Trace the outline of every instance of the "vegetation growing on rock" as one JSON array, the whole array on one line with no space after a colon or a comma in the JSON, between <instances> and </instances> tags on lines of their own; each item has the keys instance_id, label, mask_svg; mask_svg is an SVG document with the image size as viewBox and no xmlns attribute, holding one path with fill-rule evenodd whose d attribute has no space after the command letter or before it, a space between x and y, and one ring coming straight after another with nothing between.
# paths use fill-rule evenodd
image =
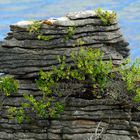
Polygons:
<instances>
[{"instance_id":1,"label":"vegetation growing on rock","mask_svg":"<svg viewBox=\"0 0 140 140\"><path fill-rule=\"evenodd\" d=\"M120 73L122 77L122 80L125 81L126 85L126 87L129 93L134 93L135 95L135 97L133 99L134 102L140 102L140 63L139 59L136 59L134 63L133 62L132 67L130 61L130 60L127 59L126 61L127 61L125 66L123 65L121 66Z\"/></svg>"},{"instance_id":2,"label":"vegetation growing on rock","mask_svg":"<svg viewBox=\"0 0 140 140\"><path fill-rule=\"evenodd\" d=\"M113 11L114 12L104 11L100 8L99 7L96 11L96 14L101 20L104 25L109 25L113 24L116 20L117 16L116 18L116 13Z\"/></svg>"},{"instance_id":3,"label":"vegetation growing on rock","mask_svg":"<svg viewBox=\"0 0 140 140\"><path fill-rule=\"evenodd\" d=\"M72 63L67 65L66 60L67 58L64 56L59 58L59 67L54 66L51 70L46 72L41 70L40 74L40 78L36 79L36 83L38 88L41 92L41 96L38 97L31 95L24 94L24 101L20 103L20 107L10 107L8 111L10 119L16 117L17 121L21 123L25 120L29 121L31 119L42 118L40 119L57 118L62 111L63 113L65 100L69 96L73 96L78 97L72 93L64 98L62 93L59 88L59 83L63 82L76 82L84 84L85 91L80 93L79 97L90 95L90 99L99 98L104 98L110 95L107 94L109 88L108 83L112 80L118 80L114 73L120 74L119 80L123 80L127 88L128 92L134 92L134 97L132 100L139 102L140 100L140 87L135 83L140 80L140 68L139 63L134 63L131 67L123 68L126 67L122 65L122 68L117 68L113 65L112 60L106 61L104 59L104 55L102 51L94 49L86 48L82 48L77 52L71 52L71 59ZM52 36L45 36L41 33L40 29L41 29L42 22L34 22L28 29L29 33L37 35L37 39L42 40L48 41L54 38ZM104 25L111 25L116 19L116 14L112 12L105 11L105 12L100 9L97 10L97 15L101 20ZM1 90L6 96L10 96L10 93L18 91L17 90L16 82L11 79L7 82L7 80L3 79L4 83L0 85ZM64 40L66 41L72 38L75 33L76 27L68 27L66 31L66 35L64 36ZM82 39L78 38L73 46L77 46L80 47L86 43ZM11 89L12 86L12 91Z\"/></svg>"},{"instance_id":4,"label":"vegetation growing on rock","mask_svg":"<svg viewBox=\"0 0 140 140\"><path fill-rule=\"evenodd\" d=\"M48 41L54 38L53 36L49 36L39 35L36 37L40 40L43 40Z\"/></svg>"},{"instance_id":5,"label":"vegetation growing on rock","mask_svg":"<svg viewBox=\"0 0 140 140\"><path fill-rule=\"evenodd\" d=\"M113 65L112 66L112 61L106 62L102 60L103 56L103 54L98 50L86 49L85 51L82 47L77 55L73 53L72 52L71 56L74 66L72 65L66 65L65 57L61 58L59 58L59 62L61 63L59 67L54 67L51 71L45 72L41 71L40 73L40 77L36 82L38 87L42 92L42 97L38 99L32 95L24 95L24 100L25 98L26 103L21 103L21 107L22 108L18 109L12 107L9 109L10 117L11 118L15 115L17 119L19 123L20 123L26 119L27 121L30 117L29 114L34 114L36 116L40 118L53 118L57 117L63 110L64 106L62 97L61 99L62 94L59 90L58 86L58 82L65 81L69 81L74 80L87 84L87 83L91 85L91 89L94 94L95 94L95 89L99 88L101 90L97 92L104 92L106 85L107 82L110 76L110 70L112 69ZM29 112L30 109L30 113Z\"/></svg>"},{"instance_id":6,"label":"vegetation growing on rock","mask_svg":"<svg viewBox=\"0 0 140 140\"><path fill-rule=\"evenodd\" d=\"M111 60L109 61L104 61L103 58L104 54L99 50L87 49L81 48L79 52L77 53L72 52L71 57L73 63L68 65L66 63L66 59L65 57L59 58L60 65L59 67L55 67L50 71L45 72L41 71L39 79L36 80L37 85L39 89L42 93L42 96L38 98L32 95L28 95L24 94L24 96L25 102L20 103L21 107L19 108L13 107L9 108L8 113L9 111L9 117L12 118L16 116L18 122L21 123L25 120L29 121L32 118L40 118L45 119L50 118L54 118L58 117L60 113L64 111L64 106L65 98L63 98L63 93L61 93L59 88L58 83L61 83L61 81L68 81L66 82L73 81L73 80L84 84L82 85L88 85L88 87L84 94L89 94L93 98L91 99L98 98L103 98L107 96L108 95L105 95L109 87L107 86L108 82L112 79L117 79L117 77L113 76L114 71L113 73L111 72L115 70L115 69ZM140 80L140 66L138 62L138 60L136 64L136 62L130 67L124 68L127 67L122 65L122 67L118 69L117 67L117 74L118 72L121 76L120 78L125 81L126 84L123 86L127 86L128 92L132 92L134 93L134 97L132 100L139 102L140 100L140 89L139 85L134 84ZM12 90L10 90L9 86L7 87L7 82L3 82L5 83L1 86L1 91L2 91L6 92L3 94L8 95L10 95L9 91L10 92L15 91L17 88L16 84L14 85ZM10 79L10 82L15 83L14 81ZM6 87L6 90L2 90L5 89L2 87ZM8 85L12 86L8 82ZM70 96L72 95L67 95Z\"/></svg>"},{"instance_id":7,"label":"vegetation growing on rock","mask_svg":"<svg viewBox=\"0 0 140 140\"><path fill-rule=\"evenodd\" d=\"M38 21L33 21L33 24L29 25L27 31L28 29L29 33L40 33L40 30L42 22Z\"/></svg>"},{"instance_id":8,"label":"vegetation growing on rock","mask_svg":"<svg viewBox=\"0 0 140 140\"><path fill-rule=\"evenodd\" d=\"M12 94L17 93L18 87L18 82L11 77L9 76L5 76L7 77L1 77L0 80L0 91L6 96L10 96Z\"/></svg>"},{"instance_id":9,"label":"vegetation growing on rock","mask_svg":"<svg viewBox=\"0 0 140 140\"><path fill-rule=\"evenodd\" d=\"M70 39L71 38L72 38L75 33L76 28L74 27L68 27L66 31L67 33L64 38L66 40Z\"/></svg>"},{"instance_id":10,"label":"vegetation growing on rock","mask_svg":"<svg viewBox=\"0 0 140 140\"><path fill-rule=\"evenodd\" d=\"M36 34L37 35L37 39L41 40L48 41L54 38L52 35L50 36L43 35L40 30L43 22L39 21L34 21L33 24L29 25L28 29L26 30L28 30L30 34Z\"/></svg>"}]
</instances>

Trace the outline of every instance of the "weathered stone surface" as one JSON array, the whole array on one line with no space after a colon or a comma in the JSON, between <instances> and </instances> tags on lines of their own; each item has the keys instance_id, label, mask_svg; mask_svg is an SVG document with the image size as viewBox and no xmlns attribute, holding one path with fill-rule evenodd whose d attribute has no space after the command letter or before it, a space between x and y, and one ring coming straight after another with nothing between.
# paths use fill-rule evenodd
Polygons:
<instances>
[{"instance_id":1,"label":"weathered stone surface","mask_svg":"<svg viewBox=\"0 0 140 140\"><path fill-rule=\"evenodd\" d=\"M102 138L108 140L133 140L128 136L122 136L110 134L106 134L105 136L104 134Z\"/></svg>"},{"instance_id":2,"label":"weathered stone surface","mask_svg":"<svg viewBox=\"0 0 140 140\"><path fill-rule=\"evenodd\" d=\"M87 45L85 46L92 44L94 45L99 44L109 44L114 43L114 44L118 42L122 42L125 40L120 36L113 38L111 38L112 35L110 35L110 38L106 39L105 38L107 37L93 36L88 36L79 38L79 40L83 41L83 44L81 45L75 44L79 41L75 39L70 39L65 41L62 37L62 39L58 38L60 39L55 39L51 41L35 40L25 40L20 41L14 38L10 39L12 40L7 40L3 41L2 46L5 47L16 47L27 48L31 48L35 46L37 47L38 45L38 47L42 46L46 49L55 48L62 48L78 46L82 46Z\"/></svg>"},{"instance_id":3,"label":"weathered stone surface","mask_svg":"<svg viewBox=\"0 0 140 140\"><path fill-rule=\"evenodd\" d=\"M131 137L138 139L137 130L139 131L139 123L134 121L131 122L130 119L134 120L133 119L134 114L135 116L135 112L128 112L123 110L125 109L120 109L120 104L116 102L111 99L110 100L102 99L89 100L72 98L68 98L66 102L66 106L65 110L60 116L60 117L55 120L51 120L47 121L43 120L36 120L36 123L32 122L34 123L28 124L29 123L21 124L17 124L16 121L7 121L3 115L0 116L3 117L0 122L0 127L1 125L0 131L1 135L0 136L1 139L11 139L15 138L15 140L22 139L32 139L41 140L39 139L46 140L46 139L50 140L54 139L55 140L60 140L67 139L74 140L80 139L84 140L93 136L93 138L97 137L97 134L103 131L103 132L100 136L102 140L106 139L109 140L115 139L118 140L120 139L125 140L132 140ZM12 96L13 100L13 101L17 102L19 101L15 100ZM6 101L3 106L7 105L5 103L9 103ZM97 128L98 124L99 126L98 131ZM140 112L136 113L140 115ZM96 135L96 130L98 132ZM14 105L13 103L12 106ZM14 134L13 132L14 129Z\"/></svg>"},{"instance_id":4,"label":"weathered stone surface","mask_svg":"<svg viewBox=\"0 0 140 140\"><path fill-rule=\"evenodd\" d=\"M129 55L129 50L127 47L128 43L125 41L116 20L112 25L106 26L102 24L100 19L97 16L95 11L90 11L86 11L74 13L70 13L63 17L54 19L50 19L43 21L40 29L40 33L45 36L53 36L49 41L38 40L37 38L38 34L29 33L28 28L34 22L30 21L25 21L19 22L10 26L11 27L11 31L6 38L1 44L0 51L0 65L1 69L0 71L5 73L15 75L16 77L25 78L37 77L40 69L45 70L49 70L53 67L50 65L58 65L57 56L67 55L67 60L68 64L70 61L69 56L72 51L76 52L82 47L100 48L105 54L104 60L112 59L113 63L117 65L121 63L121 60ZM70 39L65 40L65 38L68 34L69 27L74 27L74 35L69 38Z\"/></svg>"},{"instance_id":5,"label":"weathered stone surface","mask_svg":"<svg viewBox=\"0 0 140 140\"><path fill-rule=\"evenodd\" d=\"M68 18L73 20L76 19L74 20L80 19L93 18L97 18L97 16L96 11L90 10L86 10L88 11L73 12L66 15ZM111 13L113 12L111 11L107 10Z\"/></svg>"},{"instance_id":6,"label":"weathered stone surface","mask_svg":"<svg viewBox=\"0 0 140 140\"><path fill-rule=\"evenodd\" d=\"M79 47L59 48L48 49L41 47L42 48L33 46L36 48L32 49L29 49L16 47L4 48L0 48L0 65L1 67L0 71L2 72L9 73L15 75L21 75L25 77L34 77L38 76L40 69L45 70L50 70L52 67L52 65L58 65L58 59L57 61L58 56L63 56L64 54L67 58L67 60L66 61L70 63L71 62L70 55L73 51L75 52L79 50L81 48ZM95 49L93 48L100 48L105 54L104 59L108 61L111 57L114 60L120 60L120 61L124 58L117 52L116 52L115 48L101 44L94 44L92 45L88 45L87 47ZM10 52L10 56L9 54Z\"/></svg>"},{"instance_id":7,"label":"weathered stone surface","mask_svg":"<svg viewBox=\"0 0 140 140\"><path fill-rule=\"evenodd\" d=\"M70 13L66 15L68 18L73 19L82 19L91 17L95 18L96 17L97 18L96 12L92 10L87 10L89 11L83 11Z\"/></svg>"},{"instance_id":8,"label":"weathered stone surface","mask_svg":"<svg viewBox=\"0 0 140 140\"><path fill-rule=\"evenodd\" d=\"M50 70L54 65L59 67L59 63L56 57L65 55L67 64L71 63L70 55L72 51L77 52L82 47L97 49L98 48L105 53L104 60L107 61L111 58L113 61L114 65L118 65L122 62L123 58L129 56L129 47L127 49L128 43L125 41L116 20L112 25L108 26L102 25L101 21L97 16L94 11L82 11L84 12L71 13L61 18L46 20L53 25L49 25L44 22L43 23L40 30L41 34L45 36L53 36L52 40L46 41L36 39L38 34L33 34L29 33L28 28L33 22L27 21L20 22L10 26L11 31L5 39L4 41L0 42L0 72L4 72L13 76L18 80L20 86L17 94L13 94L6 99L0 92L0 139L3 140L85 140L87 139L92 140L99 139L98 134L100 134L100 140L139 140L140 115L140 111L131 111L129 107L126 106L122 107L122 101L116 101L110 98L89 100L90 99L82 99L74 95L77 94L82 94L85 92L85 88L82 83L66 83L62 82L57 84L62 94L62 100L65 99L65 111L59 115L57 119L42 120L38 119L29 123L25 122L19 125L15 119L11 120L7 119L7 109L11 106L20 107L20 103L25 101L23 97L23 93L34 95L37 99L42 95L35 83L34 79L38 77L40 69L46 71ZM74 27L75 31L73 36L66 40L64 38L67 36L69 27ZM68 95L73 95L76 97L70 96Z\"/></svg>"},{"instance_id":9,"label":"weathered stone surface","mask_svg":"<svg viewBox=\"0 0 140 140\"><path fill-rule=\"evenodd\" d=\"M120 32L121 31L116 30L108 32L110 33L106 32L96 32L96 34L94 30L92 33L92 30L91 30L87 32L88 31L83 31L83 33L81 32L82 33L77 32L78 28L77 30L76 28L75 35L73 35L72 39L75 39L86 36L93 36L98 39L101 40L109 40L119 37L123 36L122 35ZM31 33L25 32L13 32L12 35L10 33L10 36L8 35L9 36L7 39L8 41L11 35L11 38L11 40L13 36L14 37L19 40L23 40L28 39L30 40L37 39L37 35ZM43 32L42 32L45 36L50 37L48 36L54 37L50 40L53 41L55 39L61 38L63 39L65 37L66 33L60 34L60 36L57 32L54 36L54 34L47 34ZM51 33L53 32L51 31L50 31ZM62 31L61 29L60 31Z\"/></svg>"}]
</instances>

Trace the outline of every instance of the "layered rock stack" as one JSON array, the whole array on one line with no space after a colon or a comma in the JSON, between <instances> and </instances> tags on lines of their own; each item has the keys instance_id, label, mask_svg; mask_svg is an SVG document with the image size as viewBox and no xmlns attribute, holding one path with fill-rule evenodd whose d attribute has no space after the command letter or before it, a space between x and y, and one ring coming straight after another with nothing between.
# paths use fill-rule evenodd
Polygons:
<instances>
[{"instance_id":1,"label":"layered rock stack","mask_svg":"<svg viewBox=\"0 0 140 140\"><path fill-rule=\"evenodd\" d=\"M71 62L70 55L72 51L76 52L82 47L91 48L95 49L99 48L105 53L104 60L112 59L114 64L117 65L121 63L123 59L129 55L128 43L124 39L117 21L107 26L103 25L101 21L97 16L94 11L83 11L85 12L71 13L61 18L45 20L43 21L39 32L44 36L51 38L45 41L38 39L36 34L29 33L28 28L33 22L27 21L18 23L10 26L11 31L5 39L0 45L0 72L14 76L19 82L20 86L17 94L13 95L6 99L1 96L0 101L2 105L0 113L0 139L3 140L42 140L89 140L99 139L99 137L103 140L129 140L134 139L138 140L140 124L140 112L135 111L131 113L128 106L121 107L119 102L114 101L110 99L102 99L88 100L71 97L68 98L66 102L66 106L65 110L57 120L37 120L33 123L29 123L17 124L16 121L9 120L5 114L5 110L10 106L19 106L19 104L23 99L23 93L39 96L40 92L37 88L34 81L38 76L40 70L46 71L51 69L53 65L60 65L56 57L65 55L69 64ZM64 88L65 92L73 92L82 85L71 83L68 85L65 83L61 84L62 88ZM74 31L72 36L68 37L69 29Z\"/></svg>"},{"instance_id":2,"label":"layered rock stack","mask_svg":"<svg viewBox=\"0 0 140 140\"><path fill-rule=\"evenodd\" d=\"M121 108L118 103L111 100L102 99L90 100L78 99L72 98L67 99L67 106L64 111L58 119L54 120L39 120L33 123L29 123L17 124L16 122L9 120L1 113L2 119L0 119L0 139L3 140L90 140L94 140L95 138L103 140L139 140L138 134L140 126L140 112L129 112L129 108ZM6 101L4 102L4 106L12 106L16 105L17 101L12 98L10 102Z\"/></svg>"},{"instance_id":3,"label":"layered rock stack","mask_svg":"<svg viewBox=\"0 0 140 140\"><path fill-rule=\"evenodd\" d=\"M3 42L0 50L1 54L0 55L0 61L1 67L0 72L2 72L14 75L17 77L22 78L20 77L27 78L36 77L40 69L47 70L51 69L51 65L58 65L57 56L64 55L69 56L71 51L76 51L82 46L94 48L101 48L105 54L105 59L110 59L114 60L114 63L117 64L125 57L129 56L129 49L127 48L128 44L124 39L122 33L120 32L120 28L116 20L112 25L108 26L103 25L100 19L96 15L93 11L85 11L87 12L72 13L67 15L67 16L56 19L51 19L43 22L40 31L42 35L52 38L47 41L42 40L38 40L36 35L29 34L28 27L33 22L20 22L16 24L9 26L11 27L11 31ZM73 27L74 29L73 34L69 39L64 39L68 36L69 28ZM70 61L69 59L66 61Z\"/></svg>"}]
</instances>

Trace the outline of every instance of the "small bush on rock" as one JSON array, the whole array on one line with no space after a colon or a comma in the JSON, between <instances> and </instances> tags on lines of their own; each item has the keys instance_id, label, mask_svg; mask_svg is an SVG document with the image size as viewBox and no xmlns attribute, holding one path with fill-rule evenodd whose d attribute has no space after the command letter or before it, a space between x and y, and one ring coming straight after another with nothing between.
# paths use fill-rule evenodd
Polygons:
<instances>
[{"instance_id":1,"label":"small bush on rock","mask_svg":"<svg viewBox=\"0 0 140 140\"><path fill-rule=\"evenodd\" d=\"M133 99L133 101L138 102L140 102L140 63L139 59L135 59L137 60L135 61L134 62L131 66L130 60L127 59L126 62L126 64L121 66L120 73L122 77L122 80L125 81L126 85L126 87L129 93L132 93L132 91L135 95Z\"/></svg>"},{"instance_id":2,"label":"small bush on rock","mask_svg":"<svg viewBox=\"0 0 140 140\"><path fill-rule=\"evenodd\" d=\"M52 35L50 36L43 35L41 32L41 30L40 30L43 23L44 22L38 21L34 21L33 24L29 25L28 29L26 30L28 30L30 34L36 34L37 35L37 39L41 40L48 41L54 38Z\"/></svg>"},{"instance_id":3,"label":"small bush on rock","mask_svg":"<svg viewBox=\"0 0 140 140\"><path fill-rule=\"evenodd\" d=\"M83 80L90 79L91 83L93 84L92 87L99 88L102 92L105 88L108 80L111 75L110 74L113 67L112 61L103 61L104 54L99 50L95 50L89 49L86 50L82 48L77 54L72 53L72 58L76 66L76 68L81 75L83 75Z\"/></svg>"},{"instance_id":4,"label":"small bush on rock","mask_svg":"<svg viewBox=\"0 0 140 140\"><path fill-rule=\"evenodd\" d=\"M3 76L5 77L1 77L0 80L0 91L6 96L10 96L12 94L16 93L18 89L18 82L13 79L12 77L8 76Z\"/></svg>"},{"instance_id":5,"label":"small bush on rock","mask_svg":"<svg viewBox=\"0 0 140 140\"><path fill-rule=\"evenodd\" d=\"M32 34L39 33L40 33L40 29L41 29L42 22L38 21L33 21L33 24L29 25L28 29L26 29L30 32L28 33L34 33Z\"/></svg>"},{"instance_id":6,"label":"small bush on rock","mask_svg":"<svg viewBox=\"0 0 140 140\"><path fill-rule=\"evenodd\" d=\"M66 41L73 37L73 36L75 33L76 28L74 27L68 27L66 30L67 33L64 38L65 40Z\"/></svg>"},{"instance_id":7,"label":"small bush on rock","mask_svg":"<svg viewBox=\"0 0 140 140\"><path fill-rule=\"evenodd\" d=\"M114 23L117 17L116 18L116 13L113 11L114 12L104 11L100 8L99 7L96 11L96 14L101 20L104 25L110 25Z\"/></svg>"}]
</instances>

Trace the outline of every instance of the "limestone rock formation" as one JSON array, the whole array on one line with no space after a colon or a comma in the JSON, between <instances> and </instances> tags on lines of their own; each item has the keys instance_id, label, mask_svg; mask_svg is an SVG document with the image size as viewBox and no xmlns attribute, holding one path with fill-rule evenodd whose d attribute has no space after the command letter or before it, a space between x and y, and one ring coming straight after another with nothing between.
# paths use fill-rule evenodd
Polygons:
<instances>
[{"instance_id":1,"label":"limestone rock formation","mask_svg":"<svg viewBox=\"0 0 140 140\"><path fill-rule=\"evenodd\" d=\"M101 21L97 16L94 11L84 11L86 12L71 13L63 17L55 19L49 19L43 22L40 30L41 34L47 37L51 37L51 39L47 41L37 39L37 35L29 33L28 28L33 22L27 21L20 22L10 26L11 31L2 43L0 50L0 63L1 67L0 72L11 74L21 78L22 77L27 78L36 77L40 69L45 70L50 70L52 65L58 65L57 56L67 55L67 62L70 62L69 55L70 57L70 52L79 50L80 47L85 46L83 47L100 48L105 54L105 60L111 59L114 60L114 64L120 64L121 60L129 55L129 51L128 44L124 39L116 20L112 25L108 26L103 25ZM65 37L67 37L69 30L72 26L74 28L74 32L72 36L65 40Z\"/></svg>"},{"instance_id":2,"label":"limestone rock formation","mask_svg":"<svg viewBox=\"0 0 140 140\"><path fill-rule=\"evenodd\" d=\"M12 95L5 99L1 93L0 96L0 140L72 140L96 140L118 140L139 140L140 116L140 112L136 111L131 112L129 106L125 105L123 106L118 102L114 101L111 99L99 99L91 100L72 97L67 98L65 105L65 111L57 119L49 120L36 120L36 122L19 124L14 120L9 120L6 115L6 109L10 106L14 106L19 107L19 103L24 100L23 95L24 93L28 94L32 94L35 96L40 96L40 92L36 86L34 81L37 77L40 70L46 71L51 69L53 65L60 65L56 57L66 55L67 61L69 63L71 62L70 55L71 51L78 51L80 47L95 48L99 48L105 53L104 60L112 59L114 64L117 65L121 63L123 59L129 55L128 43L124 39L117 21L107 26L103 25L100 19L99 19L94 11L85 11L81 12L68 14L64 17L42 21L42 25L40 31L43 36L50 37L52 38L47 41L37 39L37 34L29 33L28 28L33 22L25 21L14 24L10 26L11 32L7 36L4 41L0 42L0 72L14 76L19 82L20 86L17 94ZM76 83L60 83L60 89L65 91L63 95L64 97L71 92L75 92L79 91L82 92L83 85ZM74 35L66 39L68 31L70 27L74 28Z\"/></svg>"}]
</instances>

